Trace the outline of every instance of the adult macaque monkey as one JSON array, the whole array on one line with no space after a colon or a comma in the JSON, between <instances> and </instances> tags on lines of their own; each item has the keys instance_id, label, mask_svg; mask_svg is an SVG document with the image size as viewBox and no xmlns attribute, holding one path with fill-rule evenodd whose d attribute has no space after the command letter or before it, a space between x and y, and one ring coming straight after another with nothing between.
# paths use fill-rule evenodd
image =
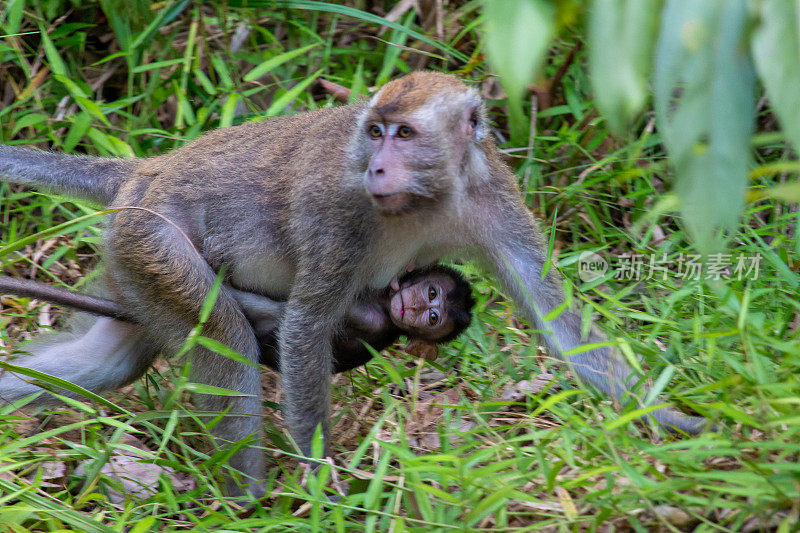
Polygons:
<instances>
[{"instance_id":1,"label":"adult macaque monkey","mask_svg":"<svg viewBox=\"0 0 800 533\"><path fill-rule=\"evenodd\" d=\"M140 375L151 362L152 345L169 349L179 345L196 322L217 271L225 263L231 287L289 299L279 334L286 423L302 454L310 456L314 431L321 424L327 445L332 338L347 308L364 289L384 287L409 264L428 265L447 253L463 251L489 267L532 325L545 332L544 338L553 355L604 339L596 330L581 338L581 317L566 309L547 321L542 318L564 303L561 281L554 269L543 275L546 254L541 235L520 196L515 176L503 162L489 133L479 94L451 75L419 71L387 84L367 102L293 115L214 131L171 153L148 159L105 159L40 152L0 145L0 173L13 180L93 200L112 207L137 206L151 210L125 209L111 214L105 234L106 283L113 298L123 303L144 325L142 348L125 345L128 373L118 371L107 377L103 355L88 356L82 369L58 367L59 376L96 390L114 388ZM198 348L192 356L193 380L245 393L246 397L199 396L200 409L230 413L213 428L221 443L261 435L258 369ZM628 365L608 346L573 355L568 359L577 375L617 399L623 399L637 380ZM223 287L203 331L255 362L260 349L250 324L235 299ZM262 451L248 446L232 457L231 466L245 473L249 491L262 494L265 469ZM664 407L652 413L664 425L695 434L705 422ZM99 326L95 350L102 351L104 337L115 338L116 329ZM53 349L35 353L25 366L59 356Z\"/></svg>"},{"instance_id":2,"label":"adult macaque monkey","mask_svg":"<svg viewBox=\"0 0 800 533\"><path fill-rule=\"evenodd\" d=\"M337 331L333 339L333 373L344 372L365 364L372 358L372 353L363 343L369 344L376 352L382 350L397 341L400 335L406 335L413 346L417 346L423 351L437 353L437 346L455 338L469 326L475 301L471 294L471 287L464 277L454 269L441 265L435 265L422 269L414 270L402 276L396 286L363 292L346 313L343 326ZM81 311L129 322L136 323L136 318L117 302L108 299L75 292L37 281L0 275L0 294L13 294L30 297L74 308ZM278 327L285 309L285 303L252 293L239 291L229 287L229 291L239 304L254 330L260 349L259 362L279 372ZM8 383L11 389L22 386L29 390L33 388L18 379L19 383Z\"/></svg>"}]
</instances>

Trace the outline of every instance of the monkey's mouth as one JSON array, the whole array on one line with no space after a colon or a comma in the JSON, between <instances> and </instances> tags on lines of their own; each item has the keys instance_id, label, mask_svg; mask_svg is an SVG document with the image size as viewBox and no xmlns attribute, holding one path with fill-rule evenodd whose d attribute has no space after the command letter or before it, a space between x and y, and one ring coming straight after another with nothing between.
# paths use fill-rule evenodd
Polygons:
<instances>
[{"instance_id":1,"label":"monkey's mouth","mask_svg":"<svg viewBox=\"0 0 800 533\"><path fill-rule=\"evenodd\" d=\"M406 324L407 315L404 303L402 299L402 292L398 290L391 298L390 305L392 318L396 326L402 326Z\"/></svg>"},{"instance_id":2,"label":"monkey's mouth","mask_svg":"<svg viewBox=\"0 0 800 533\"><path fill-rule=\"evenodd\" d=\"M396 192L398 193L384 194L373 194L372 199L380 210L387 214L398 214L402 213L409 202L410 195L406 192Z\"/></svg>"}]
</instances>

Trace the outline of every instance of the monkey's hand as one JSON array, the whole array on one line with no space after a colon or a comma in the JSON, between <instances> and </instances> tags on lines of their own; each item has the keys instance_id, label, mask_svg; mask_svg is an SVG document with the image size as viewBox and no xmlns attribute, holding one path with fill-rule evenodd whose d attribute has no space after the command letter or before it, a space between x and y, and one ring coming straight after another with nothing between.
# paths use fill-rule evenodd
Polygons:
<instances>
[{"instance_id":1,"label":"monkey's hand","mask_svg":"<svg viewBox=\"0 0 800 533\"><path fill-rule=\"evenodd\" d=\"M439 348L437 344L420 339L411 339L405 347L406 352L414 357L423 358L429 361L436 360L439 354Z\"/></svg>"},{"instance_id":2,"label":"monkey's hand","mask_svg":"<svg viewBox=\"0 0 800 533\"><path fill-rule=\"evenodd\" d=\"M398 281L398 276L394 276L391 281L390 284L391 289L395 291L395 292L400 290L399 279ZM415 270L416 266L415 262L413 261L406 266L404 273L409 273Z\"/></svg>"}]
</instances>

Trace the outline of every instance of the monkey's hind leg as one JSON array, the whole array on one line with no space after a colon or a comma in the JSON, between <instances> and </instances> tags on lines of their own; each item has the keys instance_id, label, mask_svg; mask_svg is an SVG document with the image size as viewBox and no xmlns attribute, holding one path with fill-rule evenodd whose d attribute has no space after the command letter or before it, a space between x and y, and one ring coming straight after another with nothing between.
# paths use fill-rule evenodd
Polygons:
<instances>
[{"instance_id":1,"label":"monkey's hind leg","mask_svg":"<svg viewBox=\"0 0 800 533\"><path fill-rule=\"evenodd\" d=\"M22 367L33 369L71 382L93 392L100 392L117 388L132 381L142 375L158 353L157 349L145 339L143 331L136 325L108 318L93 318L81 329L79 325L71 332L45 334L31 342L20 346L30 354L22 354L6 361ZM0 403L11 403L40 390L30 377L3 370L0 374ZM44 394L33 401L35 405L53 404L57 401L52 395ZM77 394L58 388L57 393L77 398Z\"/></svg>"},{"instance_id":2,"label":"monkey's hind leg","mask_svg":"<svg viewBox=\"0 0 800 533\"><path fill-rule=\"evenodd\" d=\"M118 218L109 237L108 270L109 283L116 293L120 294L140 323L169 350L177 350L197 323L204 302L210 293L216 274L181 233L174 227L137 212L129 212ZM226 413L211 429L216 445L223 447L251 437L261 440L263 433L261 419L261 386L258 366L259 349L253 330L237 302L223 285L209 316L202 326L202 335L212 338L246 357L253 365L247 365L199 346L194 347L190 355L190 379L195 382L234 392L230 395L196 394L196 404L200 410L215 413ZM266 476L265 459L261 448L246 445L230 457L229 465L245 475L242 482L248 492L259 498L264 492L263 480ZM243 489L232 476L226 476L227 494L234 496L243 495Z\"/></svg>"}]
</instances>

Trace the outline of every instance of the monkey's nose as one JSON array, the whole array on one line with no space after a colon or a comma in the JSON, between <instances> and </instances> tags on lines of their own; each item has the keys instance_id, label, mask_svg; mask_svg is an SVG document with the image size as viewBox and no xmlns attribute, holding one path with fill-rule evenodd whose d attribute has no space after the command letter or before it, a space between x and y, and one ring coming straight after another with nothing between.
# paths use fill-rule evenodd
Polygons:
<instances>
[{"instance_id":1,"label":"monkey's nose","mask_svg":"<svg viewBox=\"0 0 800 533\"><path fill-rule=\"evenodd\" d=\"M375 170L370 168L367 172L365 187L371 196L386 196L398 192L395 185L386 177L386 173L381 169Z\"/></svg>"},{"instance_id":2,"label":"monkey's nose","mask_svg":"<svg viewBox=\"0 0 800 533\"><path fill-rule=\"evenodd\" d=\"M382 165L375 165L373 162L368 168L366 174L366 182L368 189L380 189L386 187L386 172ZM370 190L371 194L372 190Z\"/></svg>"}]
</instances>

